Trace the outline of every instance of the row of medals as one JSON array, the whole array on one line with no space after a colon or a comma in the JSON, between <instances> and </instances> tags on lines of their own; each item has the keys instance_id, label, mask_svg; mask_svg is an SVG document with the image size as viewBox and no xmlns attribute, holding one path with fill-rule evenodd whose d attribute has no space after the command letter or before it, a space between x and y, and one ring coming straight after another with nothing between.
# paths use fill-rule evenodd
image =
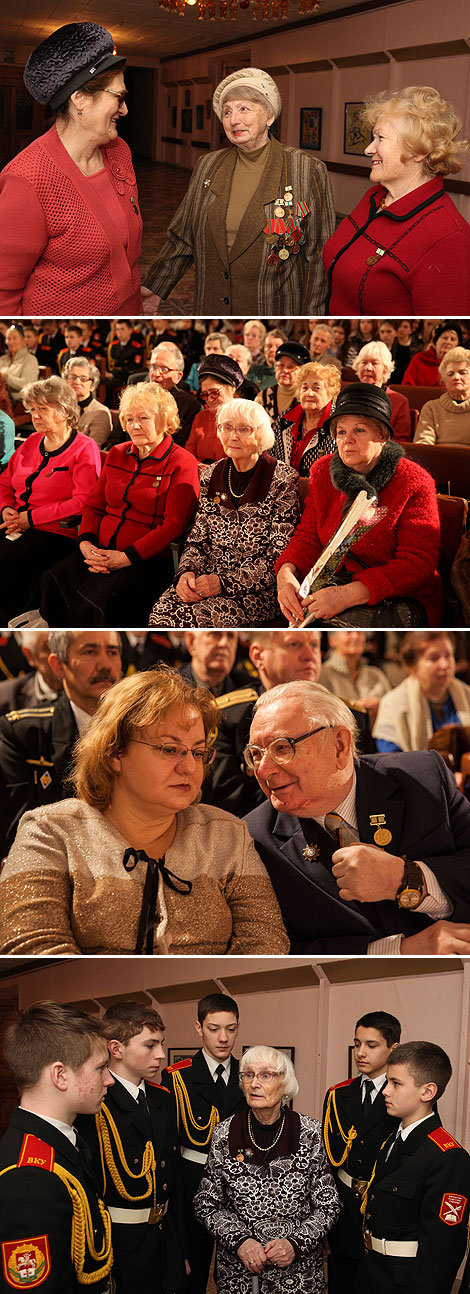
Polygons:
<instances>
[{"instance_id":1,"label":"row of medals","mask_svg":"<svg viewBox=\"0 0 470 1294\"><path fill-rule=\"evenodd\" d=\"M282 234L269 233L265 235L267 244L272 248L267 259L268 265L274 265L278 259L286 260L291 253L295 255L299 254L301 245L306 243L306 235L300 230L291 229ZM279 218L286 216L286 208L292 207L293 201L292 186L286 186L283 198L277 199L274 209L274 217ZM301 217L299 223L302 224L306 217Z\"/></svg>"}]
</instances>

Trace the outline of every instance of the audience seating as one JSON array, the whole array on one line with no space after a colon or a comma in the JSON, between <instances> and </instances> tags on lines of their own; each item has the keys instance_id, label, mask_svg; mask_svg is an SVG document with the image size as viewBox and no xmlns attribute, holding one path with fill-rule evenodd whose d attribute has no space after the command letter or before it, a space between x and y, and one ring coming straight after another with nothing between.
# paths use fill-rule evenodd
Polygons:
<instances>
[{"instance_id":1,"label":"audience seating","mask_svg":"<svg viewBox=\"0 0 470 1294\"><path fill-rule=\"evenodd\" d=\"M454 496L461 495L466 499L470 499L470 446L449 444L431 445L413 442L404 444L406 456L412 459L429 472L435 481L438 491L443 494L447 493Z\"/></svg>"},{"instance_id":2,"label":"audience seating","mask_svg":"<svg viewBox=\"0 0 470 1294\"><path fill-rule=\"evenodd\" d=\"M421 410L424 404L431 400L436 400L444 393L445 387L402 385L396 385L390 383L391 389L405 396L407 399L411 409Z\"/></svg>"}]
</instances>

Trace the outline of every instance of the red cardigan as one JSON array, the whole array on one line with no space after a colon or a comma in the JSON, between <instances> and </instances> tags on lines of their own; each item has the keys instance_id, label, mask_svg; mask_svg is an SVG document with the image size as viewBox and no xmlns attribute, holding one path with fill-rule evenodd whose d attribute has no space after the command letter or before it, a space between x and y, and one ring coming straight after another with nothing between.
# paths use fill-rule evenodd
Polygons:
<instances>
[{"instance_id":1,"label":"red cardigan","mask_svg":"<svg viewBox=\"0 0 470 1294\"><path fill-rule=\"evenodd\" d=\"M324 247L323 256L328 278L328 295L325 313L332 315L424 315L440 317L456 317L470 313L470 228L444 189L440 177L429 181L382 211L378 209L387 192L381 184L369 189L351 215L344 219ZM376 255L376 250L384 251L386 255ZM374 263L369 266L368 259L374 257Z\"/></svg>"},{"instance_id":2,"label":"red cardigan","mask_svg":"<svg viewBox=\"0 0 470 1294\"><path fill-rule=\"evenodd\" d=\"M167 552L172 541L183 535L194 515L199 495L199 476L196 462L193 456L172 441L168 434L151 454L141 460L130 443L120 444L112 448L107 455L101 476L89 499L83 514L79 540L88 539L102 547L124 551L132 563Z\"/></svg>"},{"instance_id":3,"label":"red cardigan","mask_svg":"<svg viewBox=\"0 0 470 1294\"><path fill-rule=\"evenodd\" d=\"M342 565L369 589L369 603L373 605L389 597L412 596L419 600L426 610L430 626L442 624L443 600L442 584L436 569L439 549L440 528L435 485L429 474L416 463L404 457L399 460L393 478L379 495L380 508L386 508L386 515L353 546ZM330 475L331 454L318 460L311 468L309 490L302 518L289 544L276 563L276 574L283 563L293 563L302 579L306 575L341 523L346 495L334 488ZM369 565L364 569L355 562L355 554Z\"/></svg>"},{"instance_id":4,"label":"red cardigan","mask_svg":"<svg viewBox=\"0 0 470 1294\"><path fill-rule=\"evenodd\" d=\"M119 138L101 150L106 170L88 178L83 175L62 144L54 125L46 134L34 141L8 164L0 175L0 313L8 315L71 315L142 314L139 264L142 230L136 181L129 147Z\"/></svg>"},{"instance_id":5,"label":"red cardigan","mask_svg":"<svg viewBox=\"0 0 470 1294\"><path fill-rule=\"evenodd\" d=\"M436 352L434 345L429 348L418 352L412 357L403 377L402 384L418 386L434 386L443 388L444 384L439 371L440 360Z\"/></svg>"},{"instance_id":6,"label":"red cardigan","mask_svg":"<svg viewBox=\"0 0 470 1294\"><path fill-rule=\"evenodd\" d=\"M195 415L191 427L190 434L185 446L188 452L193 453L199 462L212 461L218 461L227 457L217 433L217 425L215 415L210 409L204 409Z\"/></svg>"},{"instance_id":7,"label":"red cardigan","mask_svg":"<svg viewBox=\"0 0 470 1294\"><path fill-rule=\"evenodd\" d=\"M100 474L101 459L98 447L91 438L79 432L73 432L66 445L50 453L43 449L43 439L40 433L33 433L13 454L0 478L0 512L6 507L13 507L20 511L27 510L30 524L38 529L71 537L77 536L77 527L64 529L59 520L82 514L85 503Z\"/></svg>"}]
</instances>

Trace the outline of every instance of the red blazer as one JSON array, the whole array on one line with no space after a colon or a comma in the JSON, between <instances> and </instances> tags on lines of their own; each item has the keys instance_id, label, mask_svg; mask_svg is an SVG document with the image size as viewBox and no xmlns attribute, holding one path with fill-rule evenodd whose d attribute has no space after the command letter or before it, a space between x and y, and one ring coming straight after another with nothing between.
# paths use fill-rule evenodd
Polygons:
<instances>
[{"instance_id":1,"label":"red blazer","mask_svg":"<svg viewBox=\"0 0 470 1294\"><path fill-rule=\"evenodd\" d=\"M0 512L6 507L13 507L20 511L27 510L30 524L38 529L71 537L77 536L77 527L64 529L59 520L82 514L88 496L95 485L101 469L101 459L98 445L89 437L75 430L65 446L48 454L43 447L43 439L40 433L33 433L13 454L0 478Z\"/></svg>"},{"instance_id":2,"label":"red blazer","mask_svg":"<svg viewBox=\"0 0 470 1294\"><path fill-rule=\"evenodd\" d=\"M195 415L191 426L191 430L185 448L196 457L199 462L210 461L218 461L227 457L217 434L217 425L215 415L210 409L204 409Z\"/></svg>"},{"instance_id":3,"label":"red blazer","mask_svg":"<svg viewBox=\"0 0 470 1294\"><path fill-rule=\"evenodd\" d=\"M442 583L436 569L439 549L440 528L435 485L429 474L416 463L404 457L399 460L393 477L379 495L379 506L386 509L386 515L357 542L343 561L343 568L349 571L369 589L369 602L373 605L389 597L413 596L425 607L431 627L442 623L443 599ZM318 460L311 469L309 490L302 518L289 544L276 563L276 574L283 563L293 563L302 579L306 575L341 523L346 496L333 486L330 476L331 454ZM367 564L367 569L357 566L355 555Z\"/></svg>"},{"instance_id":4,"label":"red blazer","mask_svg":"<svg viewBox=\"0 0 470 1294\"><path fill-rule=\"evenodd\" d=\"M173 540L183 535L193 517L199 495L199 478L197 464L193 456L172 441L168 434L148 457L140 459L131 443L115 445L107 455L101 476L89 498L84 512L79 536L80 540L88 539L102 547L125 551L131 563L165 552Z\"/></svg>"},{"instance_id":5,"label":"red blazer","mask_svg":"<svg viewBox=\"0 0 470 1294\"><path fill-rule=\"evenodd\" d=\"M323 256L328 278L328 295L325 312L330 315L418 315L453 317L470 314L470 227L445 192L441 178L434 178L375 215L387 191L379 184L368 190L353 212L343 221L324 247ZM377 248L386 255L376 255Z\"/></svg>"},{"instance_id":6,"label":"red blazer","mask_svg":"<svg viewBox=\"0 0 470 1294\"><path fill-rule=\"evenodd\" d=\"M129 147L119 138L101 150L106 169L93 177L84 176L67 152L53 126L46 134L34 141L8 164L0 175L0 260L1 266L0 313L6 314L79 316L84 315L140 314L142 310L139 263L142 229L136 181Z\"/></svg>"}]
</instances>

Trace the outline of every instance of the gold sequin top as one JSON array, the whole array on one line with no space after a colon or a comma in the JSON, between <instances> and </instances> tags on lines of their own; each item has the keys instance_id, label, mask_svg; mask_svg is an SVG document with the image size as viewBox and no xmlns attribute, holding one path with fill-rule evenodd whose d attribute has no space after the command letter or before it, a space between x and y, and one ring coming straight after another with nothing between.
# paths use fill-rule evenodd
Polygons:
<instances>
[{"instance_id":1,"label":"gold sequin top","mask_svg":"<svg viewBox=\"0 0 470 1294\"><path fill-rule=\"evenodd\" d=\"M141 861L130 873L123 868L123 856L129 844L99 811L78 800L68 799L24 814L0 879L0 952L10 954L129 954L135 950L147 865ZM288 953L289 944L272 886L244 822L217 807L201 804L178 812L176 835L164 858L167 868L192 884L191 894L181 894L167 887L159 875L153 952L157 954L198 955Z\"/></svg>"}]
</instances>

